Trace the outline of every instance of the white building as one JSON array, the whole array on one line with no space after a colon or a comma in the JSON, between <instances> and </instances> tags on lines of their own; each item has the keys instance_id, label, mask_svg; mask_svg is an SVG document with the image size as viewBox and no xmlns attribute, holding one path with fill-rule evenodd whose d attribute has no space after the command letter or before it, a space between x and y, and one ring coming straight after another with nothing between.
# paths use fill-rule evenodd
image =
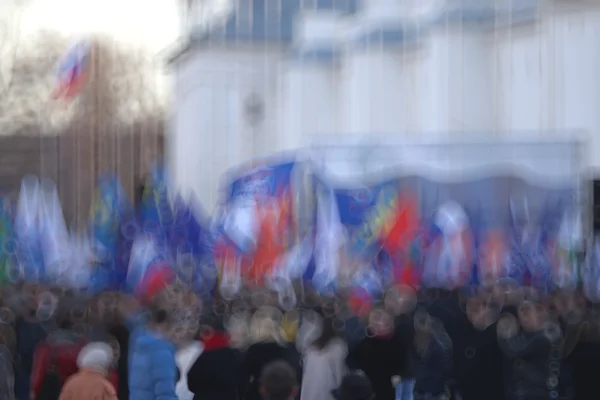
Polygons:
<instances>
[{"instance_id":1,"label":"white building","mask_svg":"<svg viewBox=\"0 0 600 400\"><path fill-rule=\"evenodd\" d=\"M600 9L582 0L495 0L240 0L224 26L201 34L192 29L186 46L170 60L176 75L175 115L170 150L171 164L178 186L196 192L209 211L215 205L223 173L232 167L261 156L320 143L344 145L350 140L378 140L386 150L401 147L393 143L449 143L479 137L499 141L508 138L530 143L519 148L487 145L474 150L452 150L418 146L384 157L366 154L376 169L400 161L434 160L442 169L476 158L485 163L492 157L501 162L513 158L534 160L532 167L539 171L570 175L574 164L586 157L594 165L600 165L594 158L600 147L596 134L600 129L600 50L596 38L600 36ZM329 152L326 166L347 175L356 160ZM575 132L584 132L590 141L582 153L570 143ZM553 143L543 146L523 138L524 132Z\"/></svg>"}]
</instances>

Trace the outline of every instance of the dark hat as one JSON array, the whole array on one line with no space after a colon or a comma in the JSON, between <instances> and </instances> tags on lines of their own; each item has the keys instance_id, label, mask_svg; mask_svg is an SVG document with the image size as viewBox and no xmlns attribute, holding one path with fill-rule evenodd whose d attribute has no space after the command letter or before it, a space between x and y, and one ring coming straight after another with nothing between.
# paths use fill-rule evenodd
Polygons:
<instances>
[{"instance_id":1,"label":"dark hat","mask_svg":"<svg viewBox=\"0 0 600 400\"><path fill-rule=\"evenodd\" d=\"M337 400L371 400L374 396L372 386L368 378L361 372L353 372L344 376L341 384L339 388L332 390L333 397Z\"/></svg>"}]
</instances>

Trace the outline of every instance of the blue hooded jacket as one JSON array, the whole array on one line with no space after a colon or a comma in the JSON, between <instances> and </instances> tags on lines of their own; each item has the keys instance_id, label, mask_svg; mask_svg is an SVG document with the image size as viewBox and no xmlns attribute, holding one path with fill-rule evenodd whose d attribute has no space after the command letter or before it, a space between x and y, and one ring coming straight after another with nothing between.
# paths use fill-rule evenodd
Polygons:
<instances>
[{"instance_id":1,"label":"blue hooded jacket","mask_svg":"<svg viewBox=\"0 0 600 400\"><path fill-rule=\"evenodd\" d=\"M148 329L141 323L141 318L136 318L127 324L132 327L129 348L129 382L130 400L177 400L175 389L177 378L177 368L175 360L175 347L166 339Z\"/></svg>"}]
</instances>

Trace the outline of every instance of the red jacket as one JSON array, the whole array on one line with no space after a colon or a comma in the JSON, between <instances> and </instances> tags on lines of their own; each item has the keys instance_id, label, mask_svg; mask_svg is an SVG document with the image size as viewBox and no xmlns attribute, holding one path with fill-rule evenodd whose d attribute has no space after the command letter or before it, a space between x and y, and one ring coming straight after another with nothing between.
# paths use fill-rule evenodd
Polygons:
<instances>
[{"instance_id":1,"label":"red jacket","mask_svg":"<svg viewBox=\"0 0 600 400\"><path fill-rule=\"evenodd\" d=\"M59 378L63 384L72 375L78 372L77 359L80 350L87 344L85 340L80 339L76 341L52 341L46 340L40 343L37 347L34 354L33 365L31 379L31 391L35 399L39 396L44 380L51 363L51 354L54 359L54 364L56 368ZM110 371L108 378L117 391L118 386L118 377L115 371Z\"/></svg>"}]
</instances>

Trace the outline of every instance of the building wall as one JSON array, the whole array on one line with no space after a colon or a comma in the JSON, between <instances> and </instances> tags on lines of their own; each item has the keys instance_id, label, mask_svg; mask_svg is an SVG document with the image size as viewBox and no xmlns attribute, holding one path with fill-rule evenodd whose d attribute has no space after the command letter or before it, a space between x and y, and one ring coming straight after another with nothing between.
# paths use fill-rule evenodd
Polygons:
<instances>
[{"instance_id":1,"label":"building wall","mask_svg":"<svg viewBox=\"0 0 600 400\"><path fill-rule=\"evenodd\" d=\"M252 159L273 153L279 149L277 129L280 116L279 111L280 102L278 96L280 80L279 68L282 57L281 50L263 49L259 52L242 49L235 50L215 49L190 54L188 59L180 60L176 68L177 80L173 126L174 134L169 144L173 170L176 183L183 191L184 196L188 196L193 192L210 211L216 203L222 178L229 169Z\"/></svg>"}]
</instances>

